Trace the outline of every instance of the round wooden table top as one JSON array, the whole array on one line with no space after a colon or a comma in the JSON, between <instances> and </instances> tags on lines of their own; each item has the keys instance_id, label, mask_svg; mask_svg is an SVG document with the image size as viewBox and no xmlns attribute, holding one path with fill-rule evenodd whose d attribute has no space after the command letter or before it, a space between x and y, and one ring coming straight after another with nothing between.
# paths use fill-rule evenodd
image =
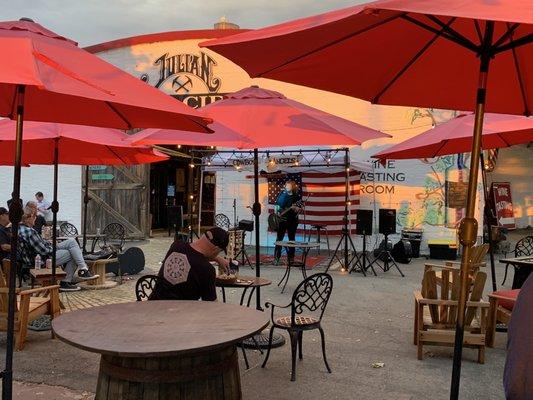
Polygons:
<instances>
[{"instance_id":1,"label":"round wooden table top","mask_svg":"<svg viewBox=\"0 0 533 400\"><path fill-rule=\"evenodd\" d=\"M261 287L270 285L273 282L265 278L252 276L243 276L239 275L236 282L225 282L222 280L216 279L216 287L233 288Z\"/></svg>"},{"instance_id":2,"label":"round wooden table top","mask_svg":"<svg viewBox=\"0 0 533 400\"><path fill-rule=\"evenodd\" d=\"M269 318L265 313L249 308L216 302L186 301L145 301L107 305L66 313L53 320L52 327L55 334L64 342L87 351L121 357L155 357L174 356L206 351L231 345L262 331L269 324Z\"/></svg>"}]
</instances>

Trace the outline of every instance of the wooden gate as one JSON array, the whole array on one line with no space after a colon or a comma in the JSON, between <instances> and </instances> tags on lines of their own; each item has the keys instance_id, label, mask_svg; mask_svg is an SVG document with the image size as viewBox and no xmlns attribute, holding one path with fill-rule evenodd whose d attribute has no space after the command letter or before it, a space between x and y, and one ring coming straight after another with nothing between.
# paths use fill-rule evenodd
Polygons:
<instances>
[{"instance_id":1,"label":"wooden gate","mask_svg":"<svg viewBox=\"0 0 533 400\"><path fill-rule=\"evenodd\" d=\"M118 166L114 167L108 166L89 166L89 200L87 215L87 233L94 233L98 228L103 230L106 225L113 222L121 223L125 227L128 237L141 238L148 237L150 230L149 203L150 177L150 165L130 166L132 167ZM85 189L85 180L81 189Z\"/></svg>"}]
</instances>

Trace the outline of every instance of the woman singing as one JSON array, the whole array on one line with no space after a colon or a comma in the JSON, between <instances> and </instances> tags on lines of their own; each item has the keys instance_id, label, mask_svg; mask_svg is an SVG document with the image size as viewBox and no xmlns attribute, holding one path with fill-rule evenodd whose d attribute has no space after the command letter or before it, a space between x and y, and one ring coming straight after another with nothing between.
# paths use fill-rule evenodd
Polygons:
<instances>
[{"instance_id":1,"label":"woman singing","mask_svg":"<svg viewBox=\"0 0 533 400\"><path fill-rule=\"evenodd\" d=\"M288 240L294 241L298 224L298 215L301 210L301 208L294 205L299 201L298 187L295 181L290 180L285 183L285 188L279 195L276 202L276 212L280 218L277 233L277 241L283 241L286 232L288 236ZM278 264L281 256L281 246L275 246L275 263ZM295 250L294 246L293 247L288 248L288 258L292 260L294 258Z\"/></svg>"}]
</instances>

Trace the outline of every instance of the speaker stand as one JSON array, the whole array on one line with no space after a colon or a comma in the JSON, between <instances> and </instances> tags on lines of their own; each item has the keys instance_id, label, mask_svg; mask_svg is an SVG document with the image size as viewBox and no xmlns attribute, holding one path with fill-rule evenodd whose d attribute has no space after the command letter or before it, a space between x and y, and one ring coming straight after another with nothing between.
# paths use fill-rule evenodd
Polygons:
<instances>
[{"instance_id":1,"label":"speaker stand","mask_svg":"<svg viewBox=\"0 0 533 400\"><path fill-rule=\"evenodd\" d=\"M253 271L254 267L250 260L245 248L245 239L246 233L247 232L243 231L242 240L242 245L240 250L236 253L234 257L237 260L241 255L242 259L242 266L246 265L247 263L251 268ZM237 227L235 232L237 232Z\"/></svg>"},{"instance_id":2,"label":"speaker stand","mask_svg":"<svg viewBox=\"0 0 533 400\"><path fill-rule=\"evenodd\" d=\"M369 268L373 268L373 264L376 264L385 272L389 271L393 265L397 269L402 277L405 276L393 258L388 248L388 234L384 234L384 240L385 244L384 248L380 250L380 251L374 260L370 263ZM383 266L380 265L380 258L384 257Z\"/></svg>"},{"instance_id":3,"label":"speaker stand","mask_svg":"<svg viewBox=\"0 0 533 400\"><path fill-rule=\"evenodd\" d=\"M330 261L327 266L325 272L328 272L335 259L339 261L342 269L348 270L354 259L358 258L356 249L352 239L349 234L349 232L347 229L343 228L341 232L341 236ZM352 253L351 259L348 255L350 248ZM342 252L343 258L340 257L339 252ZM366 272L362 270L363 275L366 276Z\"/></svg>"},{"instance_id":4,"label":"speaker stand","mask_svg":"<svg viewBox=\"0 0 533 400\"><path fill-rule=\"evenodd\" d=\"M368 257L368 253L366 249L366 237L368 236L364 230L362 235L363 239L363 246L362 253L357 259L348 273L357 272L361 272L365 273L368 269L372 269L373 275L377 276L376 272L372 264L372 263Z\"/></svg>"}]
</instances>

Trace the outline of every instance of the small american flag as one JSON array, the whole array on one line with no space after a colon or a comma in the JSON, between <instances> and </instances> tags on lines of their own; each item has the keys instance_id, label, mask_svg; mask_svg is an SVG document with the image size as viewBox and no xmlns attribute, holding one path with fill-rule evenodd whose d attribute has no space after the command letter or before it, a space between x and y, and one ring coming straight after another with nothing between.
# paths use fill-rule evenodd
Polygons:
<instances>
[{"instance_id":1,"label":"small american flag","mask_svg":"<svg viewBox=\"0 0 533 400\"><path fill-rule=\"evenodd\" d=\"M298 233L302 234L304 230L304 221L308 232L313 223L326 224L329 235L340 235L343 224L345 197L345 171L331 173L317 172L304 172L297 174L278 174L268 179L268 193L269 213L274 212L274 205L279 194L284 187L286 180L295 180L300 188L300 194L305 206L305 216L300 214ZM351 203L349 207L349 230L355 232L356 209L359 204L360 188L360 172L354 170L350 172L349 191L349 198Z\"/></svg>"}]
</instances>

